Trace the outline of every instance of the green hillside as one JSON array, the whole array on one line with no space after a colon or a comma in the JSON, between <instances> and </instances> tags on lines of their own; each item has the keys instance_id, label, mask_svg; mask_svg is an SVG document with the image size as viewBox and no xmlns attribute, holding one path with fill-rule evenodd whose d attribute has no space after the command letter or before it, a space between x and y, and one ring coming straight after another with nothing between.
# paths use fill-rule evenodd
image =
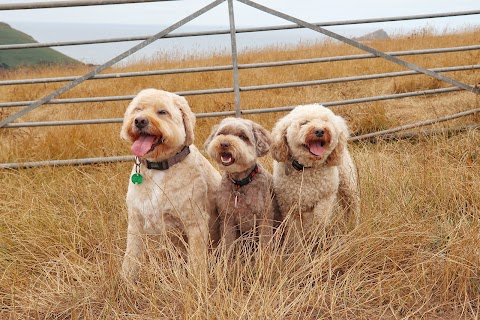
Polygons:
<instances>
[{"instance_id":1,"label":"green hillside","mask_svg":"<svg viewBox=\"0 0 480 320\"><path fill-rule=\"evenodd\" d=\"M32 48L28 49L0 50L0 69L4 69L15 68L21 66L32 66L50 64L76 65L82 63L78 61L50 48ZM24 33L10 27L8 24L0 22L0 45L29 43L36 42L32 37Z\"/></svg>"}]
</instances>

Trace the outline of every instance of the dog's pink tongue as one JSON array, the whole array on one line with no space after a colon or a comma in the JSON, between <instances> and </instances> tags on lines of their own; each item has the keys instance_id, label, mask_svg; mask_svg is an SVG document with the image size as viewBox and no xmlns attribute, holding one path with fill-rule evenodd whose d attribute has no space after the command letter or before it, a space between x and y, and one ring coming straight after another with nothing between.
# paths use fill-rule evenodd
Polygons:
<instances>
[{"instance_id":1,"label":"dog's pink tongue","mask_svg":"<svg viewBox=\"0 0 480 320\"><path fill-rule=\"evenodd\" d=\"M151 149L153 144L155 140L155 136L149 135L142 135L132 144L131 149L132 153L138 157L142 157L143 156Z\"/></svg>"},{"instance_id":2,"label":"dog's pink tongue","mask_svg":"<svg viewBox=\"0 0 480 320\"><path fill-rule=\"evenodd\" d=\"M309 148L310 152L318 156L320 156L324 153L325 149L322 146L320 141L316 141L309 144Z\"/></svg>"}]
</instances>

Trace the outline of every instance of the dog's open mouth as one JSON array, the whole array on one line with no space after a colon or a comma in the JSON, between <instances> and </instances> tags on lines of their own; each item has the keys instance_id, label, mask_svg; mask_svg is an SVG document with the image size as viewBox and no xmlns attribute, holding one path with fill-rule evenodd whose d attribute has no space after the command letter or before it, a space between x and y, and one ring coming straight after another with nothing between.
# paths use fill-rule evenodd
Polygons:
<instances>
[{"instance_id":1,"label":"dog's open mouth","mask_svg":"<svg viewBox=\"0 0 480 320\"><path fill-rule=\"evenodd\" d=\"M132 153L138 157L142 157L148 153L152 151L159 145L163 142L163 138L160 136L156 136L145 134L141 134L133 144L131 148Z\"/></svg>"},{"instance_id":2,"label":"dog's open mouth","mask_svg":"<svg viewBox=\"0 0 480 320\"><path fill-rule=\"evenodd\" d=\"M220 159L223 166L227 166L232 165L235 161L235 160L230 152L221 152L220 155Z\"/></svg>"},{"instance_id":3,"label":"dog's open mouth","mask_svg":"<svg viewBox=\"0 0 480 320\"><path fill-rule=\"evenodd\" d=\"M309 144L304 144L304 146L309 152L315 156L319 157L322 156L325 151L324 145L325 147L325 141L323 140L315 140L308 143Z\"/></svg>"}]
</instances>

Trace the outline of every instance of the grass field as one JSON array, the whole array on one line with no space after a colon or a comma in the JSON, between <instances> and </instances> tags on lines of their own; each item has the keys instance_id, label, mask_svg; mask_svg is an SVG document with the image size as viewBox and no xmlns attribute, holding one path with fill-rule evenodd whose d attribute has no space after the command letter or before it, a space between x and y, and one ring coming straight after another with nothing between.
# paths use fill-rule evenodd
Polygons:
<instances>
[{"instance_id":1,"label":"grass field","mask_svg":"<svg viewBox=\"0 0 480 320\"><path fill-rule=\"evenodd\" d=\"M268 254L240 249L234 261L209 255L208 284L190 276L184 260L178 258L168 241L157 239L145 243L149 247L138 286L124 283L119 274L126 238L126 214L125 195L132 163L0 171L0 318L5 319L291 319L480 319L480 131L468 131L455 135L445 134L408 140L351 143L349 147L358 166L362 197L361 223L355 229L350 221L337 219L327 234L320 233L307 241L303 251L293 255L280 248ZM91 157L129 154L129 145L119 139L120 125L109 125L28 129L5 129L0 131L0 162L10 162ZM452 93L332 108L348 120L353 133L365 133L479 107L479 97L467 92ZM242 108L261 108L331 101L446 86L421 75L400 78L242 93ZM67 93L61 98L135 94L143 88L154 87L172 91L229 87L232 83L231 72L208 73L90 81ZM247 70L241 70L241 85L288 82L398 71L400 67L377 58L359 61ZM423 32L368 44L380 50L393 51L478 44L479 29L471 29L455 34L435 35ZM121 117L128 102L44 106L24 117L24 121ZM346 46L327 42L315 45L250 52L239 56L242 63L361 53ZM113 72L230 64L229 57L220 53L207 57L162 57L111 70ZM408 57L404 59L428 68L480 63L479 50L459 53ZM4 102L38 99L62 84L0 87ZM233 94L187 97L195 112L231 110L233 103ZM0 77L10 79L83 74L89 69L82 68L65 70L61 68L9 70ZM198 119L196 130L196 143L199 148L218 119ZM473 85L479 82L479 71L448 73L456 79ZM434 126L440 128L479 123L479 115L475 115ZM248 117L270 129L283 113ZM3 118L15 110L4 108L0 112ZM271 171L271 157L261 160Z\"/></svg>"}]
</instances>

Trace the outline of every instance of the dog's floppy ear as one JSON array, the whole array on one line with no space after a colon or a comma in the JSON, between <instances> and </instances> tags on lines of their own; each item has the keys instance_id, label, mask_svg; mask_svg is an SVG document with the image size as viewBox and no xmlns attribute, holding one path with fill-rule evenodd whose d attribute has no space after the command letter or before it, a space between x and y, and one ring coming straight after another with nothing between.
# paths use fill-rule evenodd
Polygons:
<instances>
[{"instance_id":1,"label":"dog's floppy ear","mask_svg":"<svg viewBox=\"0 0 480 320\"><path fill-rule=\"evenodd\" d=\"M271 143L271 137L270 132L260 125L252 121L252 130L255 138L256 152L258 157L260 157L264 156L269 152Z\"/></svg>"},{"instance_id":2,"label":"dog's floppy ear","mask_svg":"<svg viewBox=\"0 0 480 320\"><path fill-rule=\"evenodd\" d=\"M214 126L210 134L204 143L204 148L205 152L207 150L209 145L213 139L216 135L218 131L219 126L218 124Z\"/></svg>"},{"instance_id":3,"label":"dog's floppy ear","mask_svg":"<svg viewBox=\"0 0 480 320\"><path fill-rule=\"evenodd\" d=\"M184 97L174 94L173 93L173 98L174 102L181 112L185 129L186 134L185 143L186 146L193 144L194 140L194 130L196 119L195 115L191 110L186 99Z\"/></svg>"},{"instance_id":4,"label":"dog's floppy ear","mask_svg":"<svg viewBox=\"0 0 480 320\"><path fill-rule=\"evenodd\" d=\"M276 161L280 162L284 162L288 161L289 149L286 137L288 127L291 122L288 117L284 117L279 121L277 122L272 130L272 135L271 152L272 156Z\"/></svg>"},{"instance_id":5,"label":"dog's floppy ear","mask_svg":"<svg viewBox=\"0 0 480 320\"><path fill-rule=\"evenodd\" d=\"M349 135L349 130L344 119L339 116L335 116L335 130L339 130L339 134L337 143L334 149L327 158L325 164L328 166L336 166L340 164L341 158L345 148L346 148Z\"/></svg>"},{"instance_id":6,"label":"dog's floppy ear","mask_svg":"<svg viewBox=\"0 0 480 320\"><path fill-rule=\"evenodd\" d=\"M127 132L129 124L128 120L127 119L127 113L125 113L123 120L122 127L120 133L120 138L126 141L128 141L128 137Z\"/></svg>"}]
</instances>

